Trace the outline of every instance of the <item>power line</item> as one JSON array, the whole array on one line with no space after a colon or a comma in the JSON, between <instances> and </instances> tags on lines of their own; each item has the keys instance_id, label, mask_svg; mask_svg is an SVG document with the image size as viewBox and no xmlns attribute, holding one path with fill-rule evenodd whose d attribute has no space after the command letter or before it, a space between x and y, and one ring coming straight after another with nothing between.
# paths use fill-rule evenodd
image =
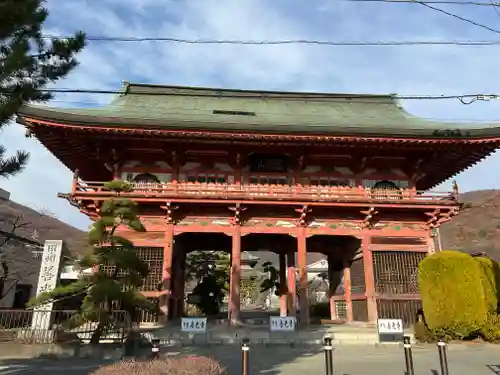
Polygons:
<instances>
[{"instance_id":1,"label":"power line","mask_svg":"<svg viewBox=\"0 0 500 375\"><path fill-rule=\"evenodd\" d=\"M462 5L477 6L496 7L500 7L500 3L487 2L469 1L445 0L426 0L428 1L421 1L426 4L443 4ZM401 4L410 3L415 3L415 0L342 0L340 1L348 2L371 3L369 2L378 3L403 3Z\"/></svg>"},{"instance_id":2,"label":"power line","mask_svg":"<svg viewBox=\"0 0 500 375\"><path fill-rule=\"evenodd\" d=\"M445 95L393 95L394 99L407 100L441 100L458 99L464 104L470 104L476 101L487 101L500 98L500 94L484 94ZM39 91L50 93L79 94L89 94L122 95L126 93L121 90L91 89L52 88L54 89L44 89ZM241 97L230 92L223 94L216 93L210 94L194 94L175 92L168 93L164 92L135 92L128 95L168 96L179 96L196 97L200 96L215 97ZM269 95L265 92L261 93L256 93L253 95L249 94L245 94L244 98L264 98ZM305 92L303 94L299 93L295 93L287 94L286 98L293 98L302 99L304 95L309 93ZM357 95L355 94L335 94L335 97L348 99ZM362 94L364 98L379 98L381 95ZM325 93L324 96L320 93L315 95L316 98L327 98L331 96Z\"/></svg>"},{"instance_id":3,"label":"power line","mask_svg":"<svg viewBox=\"0 0 500 375\"><path fill-rule=\"evenodd\" d=\"M498 7L494 7L494 11L495 11L498 17L500 17L500 13L498 9L496 8ZM489 0L492 5L494 4L493 1L494 0Z\"/></svg>"},{"instance_id":4,"label":"power line","mask_svg":"<svg viewBox=\"0 0 500 375\"><path fill-rule=\"evenodd\" d=\"M183 44L199 44L254 45L284 45L291 44L314 45L341 46L413 46L436 45L476 46L487 46L500 45L500 40L450 40L420 41L416 40L390 41L337 41L315 40L296 39L282 40L236 40L202 39L189 39L169 37L135 37L119 36L121 37L91 35L86 37L87 41L102 42L169 42ZM69 38L72 36L65 36L45 35L44 39L61 38Z\"/></svg>"},{"instance_id":5,"label":"power line","mask_svg":"<svg viewBox=\"0 0 500 375\"><path fill-rule=\"evenodd\" d=\"M421 5L430 9L444 14L451 17L468 23L495 33L499 33L500 35L500 30L495 29L488 26L458 15L433 6L423 1L413 0L413 2Z\"/></svg>"}]
</instances>

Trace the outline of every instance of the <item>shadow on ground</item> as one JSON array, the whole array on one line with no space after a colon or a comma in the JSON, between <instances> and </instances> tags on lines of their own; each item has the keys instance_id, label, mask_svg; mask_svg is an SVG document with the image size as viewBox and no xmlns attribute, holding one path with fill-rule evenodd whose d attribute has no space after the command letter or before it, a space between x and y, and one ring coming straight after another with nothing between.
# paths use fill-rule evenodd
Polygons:
<instances>
[{"instance_id":1,"label":"shadow on ground","mask_svg":"<svg viewBox=\"0 0 500 375\"><path fill-rule=\"evenodd\" d=\"M38 359L28 359L0 360L0 375L57 374L69 373L73 375L85 375L102 365L112 363L119 360L107 360L72 358L59 359L42 358ZM322 347L316 346L295 348L285 345L253 346L249 352L250 374L263 374L274 375L280 373L280 367L285 364L291 364L301 358L314 356L322 352ZM229 375L242 374L242 352L239 345L232 346L189 347L177 348L162 348L162 357L181 355L202 355L211 357L221 362L228 370ZM144 350L140 358L147 358L150 350Z\"/></svg>"}]
</instances>

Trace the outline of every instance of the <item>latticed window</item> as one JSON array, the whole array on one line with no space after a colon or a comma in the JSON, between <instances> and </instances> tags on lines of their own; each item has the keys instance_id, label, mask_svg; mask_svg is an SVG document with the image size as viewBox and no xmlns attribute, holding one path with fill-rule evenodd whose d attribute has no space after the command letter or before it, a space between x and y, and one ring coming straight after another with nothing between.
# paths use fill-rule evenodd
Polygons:
<instances>
[{"instance_id":1,"label":"latticed window","mask_svg":"<svg viewBox=\"0 0 500 375\"><path fill-rule=\"evenodd\" d=\"M418 266L421 260L425 257L426 253L422 252L388 251L374 251L373 255L375 287L377 293L384 294L418 294Z\"/></svg>"},{"instance_id":2,"label":"latticed window","mask_svg":"<svg viewBox=\"0 0 500 375\"><path fill-rule=\"evenodd\" d=\"M163 253L164 249L159 247L136 247L136 251L140 259L144 261L148 264L149 270L149 274L143 281L141 289L143 291L157 291L162 278Z\"/></svg>"},{"instance_id":3,"label":"latticed window","mask_svg":"<svg viewBox=\"0 0 500 375\"><path fill-rule=\"evenodd\" d=\"M140 291L157 291L162 278L163 250L163 248L157 247L136 247L135 249L140 259L146 262L149 268L149 274L143 281ZM111 276L114 274L115 268L114 266L106 265L101 265L100 269L108 275ZM121 269L116 276L119 277L127 274Z\"/></svg>"},{"instance_id":4,"label":"latticed window","mask_svg":"<svg viewBox=\"0 0 500 375\"><path fill-rule=\"evenodd\" d=\"M362 258L353 261L350 267L351 287L351 294L364 294L366 286L365 280L364 269L364 262Z\"/></svg>"}]
</instances>

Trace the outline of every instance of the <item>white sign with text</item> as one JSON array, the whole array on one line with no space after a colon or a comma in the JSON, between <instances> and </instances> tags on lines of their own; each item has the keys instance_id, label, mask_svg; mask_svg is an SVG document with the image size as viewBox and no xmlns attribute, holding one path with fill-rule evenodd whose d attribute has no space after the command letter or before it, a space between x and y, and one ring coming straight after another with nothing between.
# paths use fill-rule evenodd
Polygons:
<instances>
[{"instance_id":1,"label":"white sign with text","mask_svg":"<svg viewBox=\"0 0 500 375\"><path fill-rule=\"evenodd\" d=\"M402 319L378 319L377 323L378 329L379 334L402 334L404 329L403 328L403 323Z\"/></svg>"},{"instance_id":2,"label":"white sign with text","mask_svg":"<svg viewBox=\"0 0 500 375\"><path fill-rule=\"evenodd\" d=\"M271 316L270 319L270 331L295 331L296 325L296 317L284 316L286 317Z\"/></svg>"},{"instance_id":3,"label":"white sign with text","mask_svg":"<svg viewBox=\"0 0 500 375\"><path fill-rule=\"evenodd\" d=\"M181 330L182 332L193 333L205 333L207 329L207 318L205 317L195 317L191 318L182 318L181 321Z\"/></svg>"},{"instance_id":4,"label":"white sign with text","mask_svg":"<svg viewBox=\"0 0 500 375\"><path fill-rule=\"evenodd\" d=\"M52 291L56 286L59 278L60 262L62 253L63 241L61 240L47 240L44 245L37 287L37 296L44 292ZM36 307L32 318L32 329L41 330L46 330L50 329L50 323L51 311L53 307L53 303L49 303L44 305Z\"/></svg>"}]
</instances>

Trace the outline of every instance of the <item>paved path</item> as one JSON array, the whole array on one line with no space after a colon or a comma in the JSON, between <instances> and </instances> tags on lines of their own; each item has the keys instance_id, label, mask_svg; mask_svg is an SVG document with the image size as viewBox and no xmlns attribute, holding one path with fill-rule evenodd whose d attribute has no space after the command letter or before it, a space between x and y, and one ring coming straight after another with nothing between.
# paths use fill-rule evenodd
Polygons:
<instances>
[{"instance_id":1,"label":"paved path","mask_svg":"<svg viewBox=\"0 0 500 375\"><path fill-rule=\"evenodd\" d=\"M321 375L325 373L324 362L324 355L319 348L297 348L293 349L282 346L252 348L250 352L250 375L276 375L280 374L293 375ZM403 350L399 348L382 348L353 346L351 347L341 347L335 351L334 367L336 375L404 375L404 363ZM500 346L472 344L451 346L448 352L450 366L450 375L500 375ZM69 372L73 375L86 375L102 363L94 360L79 359L75 360L67 359L52 360L46 359L36 360L11 360L0 361L0 375L45 375L49 374L60 375ZM173 350L168 355L185 354L192 354L209 355L218 359L228 367L229 375L241 375L241 350L237 347L220 346L208 348L183 348L182 353ZM415 375L436 375L440 374L437 350L434 346L414 348Z\"/></svg>"}]
</instances>

